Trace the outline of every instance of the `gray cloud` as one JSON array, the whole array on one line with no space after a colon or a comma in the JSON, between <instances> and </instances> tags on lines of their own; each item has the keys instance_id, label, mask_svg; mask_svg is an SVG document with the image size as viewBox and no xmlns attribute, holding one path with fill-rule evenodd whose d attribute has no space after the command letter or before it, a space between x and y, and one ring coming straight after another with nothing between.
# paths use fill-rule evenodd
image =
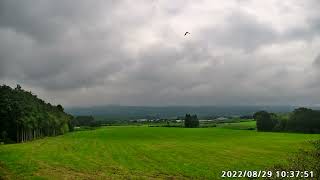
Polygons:
<instances>
[{"instance_id":1,"label":"gray cloud","mask_svg":"<svg viewBox=\"0 0 320 180\"><path fill-rule=\"evenodd\" d=\"M319 57L312 61L319 52L320 44L318 2L313 0L303 1L294 0L283 2L236 0L228 2L205 0L197 3L192 1L144 1L134 2L126 0L116 1L97 1L93 2L68 0L63 2L48 0L35 3L36 1L0 0L0 82L12 84L18 83L51 101L71 106L109 104L150 105L167 105L258 104L290 104L313 103L319 99L317 82L310 80L316 73L307 73L309 66L319 66L320 62ZM191 35L183 36L185 31L190 31ZM292 23L292 17L297 18Z\"/></svg>"},{"instance_id":2,"label":"gray cloud","mask_svg":"<svg viewBox=\"0 0 320 180\"><path fill-rule=\"evenodd\" d=\"M98 12L103 5L105 11L111 11L110 5L116 5L116 1L98 1L94 4L86 1L79 1L76 3L71 0L67 0L62 3L57 1L47 0L35 2L34 1L22 2L18 1L2 0L1 3L0 22L0 26L4 28L9 28L19 33L22 33L38 41L61 40L66 32L75 28L85 28L87 26L94 26L95 18L99 17L99 14L95 14L91 12Z\"/></svg>"},{"instance_id":3,"label":"gray cloud","mask_svg":"<svg viewBox=\"0 0 320 180\"><path fill-rule=\"evenodd\" d=\"M221 25L212 27L205 32L204 39L208 37L212 38L212 42L218 45L243 49L250 51L254 50L260 46L271 43L277 40L278 36L277 32L267 23L259 22L255 17L248 14L240 11L232 12L227 18L226 16L225 22Z\"/></svg>"},{"instance_id":4,"label":"gray cloud","mask_svg":"<svg viewBox=\"0 0 320 180\"><path fill-rule=\"evenodd\" d=\"M320 53L315 59L313 63L313 64L316 68L320 68Z\"/></svg>"}]
</instances>

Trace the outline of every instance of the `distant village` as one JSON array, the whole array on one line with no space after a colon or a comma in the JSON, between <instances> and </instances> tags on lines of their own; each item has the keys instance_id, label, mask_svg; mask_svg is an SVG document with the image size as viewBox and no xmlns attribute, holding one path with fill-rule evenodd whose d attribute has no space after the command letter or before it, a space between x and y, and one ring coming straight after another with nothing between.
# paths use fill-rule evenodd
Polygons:
<instances>
[{"instance_id":1,"label":"distant village","mask_svg":"<svg viewBox=\"0 0 320 180\"><path fill-rule=\"evenodd\" d=\"M223 122L232 121L235 119L251 119L253 118L252 115L240 116L236 116L236 115L234 116L216 116L204 117L199 119L200 122ZM161 118L147 118L133 119L129 121L132 122L156 122L154 123L161 122L174 122L179 123L184 121L184 117L180 117L179 115L179 117Z\"/></svg>"}]
</instances>

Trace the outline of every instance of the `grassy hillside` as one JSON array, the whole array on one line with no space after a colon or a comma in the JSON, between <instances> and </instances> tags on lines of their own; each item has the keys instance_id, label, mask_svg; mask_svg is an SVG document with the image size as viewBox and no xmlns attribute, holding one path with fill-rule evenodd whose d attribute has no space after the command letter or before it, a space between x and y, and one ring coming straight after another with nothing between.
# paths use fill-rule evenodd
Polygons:
<instances>
[{"instance_id":1,"label":"grassy hillside","mask_svg":"<svg viewBox=\"0 0 320 180\"><path fill-rule=\"evenodd\" d=\"M173 177L177 178L204 177L217 179L222 170L238 170L242 169L249 170L264 170L276 163L284 163L287 155L296 151L300 148L307 148L305 141L320 138L320 135L276 133L259 133L255 131L243 130L236 130L225 128L199 128L195 129L175 128L168 128L130 127L106 127L91 131L85 131L70 133L62 136L46 138L22 144L0 145L0 176L11 178L27 178L42 177L46 179L76 178L91 179L113 177L113 178L142 177L146 179Z\"/></svg>"}]
</instances>

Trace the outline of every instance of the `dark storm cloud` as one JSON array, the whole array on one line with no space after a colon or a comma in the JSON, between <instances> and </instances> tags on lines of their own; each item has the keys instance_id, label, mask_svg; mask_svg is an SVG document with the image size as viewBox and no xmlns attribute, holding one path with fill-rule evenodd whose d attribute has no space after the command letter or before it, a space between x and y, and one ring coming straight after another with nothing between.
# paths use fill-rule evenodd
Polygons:
<instances>
[{"instance_id":1,"label":"dark storm cloud","mask_svg":"<svg viewBox=\"0 0 320 180\"><path fill-rule=\"evenodd\" d=\"M112 2L106 3L100 1L96 4L89 3L86 1L77 1L77 5L72 1L64 1L63 3L55 1L40 1L36 3L15 1L1 1L1 7L2 9L0 19L0 37L4 39L1 50L1 76L12 78L31 85L42 87L46 89L65 89L91 86L103 82L103 78L122 68L122 64L115 63L119 59L125 63L121 50L116 48L120 46L122 39L117 26L106 26L101 30L97 29L96 19L104 16L92 13L99 10L99 5L103 5L107 7ZM109 7L102 10L110 11ZM116 6L116 2L111 5ZM101 62L104 58L106 62ZM16 54L20 54L17 58Z\"/></svg>"},{"instance_id":2,"label":"dark storm cloud","mask_svg":"<svg viewBox=\"0 0 320 180\"><path fill-rule=\"evenodd\" d=\"M85 26L94 26L96 16L91 13L100 9L100 5L104 5L104 7L109 7L110 4L116 5L116 1L97 1L96 3L92 3L82 0L75 2L71 0L61 1L44 0L42 1L27 1L23 2L15 0L1 0L0 27L11 29L19 33L25 34L36 40L40 41L60 40L62 34L76 26L78 28ZM105 8L106 12L111 10L109 8Z\"/></svg>"},{"instance_id":3,"label":"dark storm cloud","mask_svg":"<svg viewBox=\"0 0 320 180\"><path fill-rule=\"evenodd\" d=\"M238 0L226 2L205 0L198 3L191 1L143 1L135 2L127 0L119 1L60 1L46 0L36 1L0 0L0 82L18 83L30 88L36 93L67 105L124 104L137 105L170 105L229 104L278 104L296 101L303 102L318 96L314 91L310 96L304 95L311 92L303 85L307 78L302 68L310 67L310 57L314 58L315 51L320 48L319 31L319 14L316 9L320 4L316 1L308 1L302 4L295 0L286 5L285 12L277 11L281 16L265 13L267 7L254 1ZM287 14L297 17L303 16L306 21L297 19L293 25L289 23L290 18L286 18ZM262 1L277 9L280 2ZM319 67L319 57L312 63ZM184 37L185 31L191 31L191 35ZM304 53L304 58L298 58L299 53Z\"/></svg>"}]
</instances>

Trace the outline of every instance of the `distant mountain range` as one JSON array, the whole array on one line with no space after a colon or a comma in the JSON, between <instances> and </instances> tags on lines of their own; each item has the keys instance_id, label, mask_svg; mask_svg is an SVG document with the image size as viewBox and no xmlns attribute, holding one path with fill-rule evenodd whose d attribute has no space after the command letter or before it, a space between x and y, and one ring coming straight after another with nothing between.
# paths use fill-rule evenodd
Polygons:
<instances>
[{"instance_id":1,"label":"distant mountain range","mask_svg":"<svg viewBox=\"0 0 320 180\"><path fill-rule=\"evenodd\" d=\"M276 112L274 113L283 112L289 112L293 111L296 107L292 106L165 106L161 107L139 106L126 106L109 105L105 106L84 107L78 108L66 108L66 112L76 116L83 115L102 116L106 116L139 117L143 118L146 117L152 117L165 118L172 117L183 116L187 113L192 114L196 114L203 117L206 116L233 116L252 115L256 112L261 110L265 110L269 112Z\"/></svg>"}]
</instances>

